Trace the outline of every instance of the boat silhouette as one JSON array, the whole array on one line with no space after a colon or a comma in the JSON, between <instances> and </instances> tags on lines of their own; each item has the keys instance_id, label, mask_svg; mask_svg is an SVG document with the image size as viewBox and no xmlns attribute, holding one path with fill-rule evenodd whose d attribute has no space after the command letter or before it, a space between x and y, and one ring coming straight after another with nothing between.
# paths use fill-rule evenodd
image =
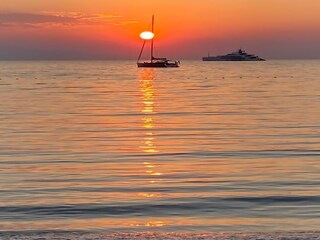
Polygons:
<instances>
[{"instance_id":1,"label":"boat silhouette","mask_svg":"<svg viewBox=\"0 0 320 240\"><path fill-rule=\"evenodd\" d=\"M151 68L160 68L179 67L180 65L180 61L172 60L170 60L166 58L158 58L153 56L154 50L154 40L152 37L150 47L150 60L148 61L139 62L142 55L147 40L144 40L139 56L137 61L137 65L140 69L140 67ZM152 25L151 32L154 33L154 14L152 17Z\"/></svg>"},{"instance_id":2,"label":"boat silhouette","mask_svg":"<svg viewBox=\"0 0 320 240\"><path fill-rule=\"evenodd\" d=\"M208 53L208 56L201 59L204 61L264 61L266 60L255 55L246 53L243 49L240 49L237 51L229 54L216 56L210 56Z\"/></svg>"}]
</instances>

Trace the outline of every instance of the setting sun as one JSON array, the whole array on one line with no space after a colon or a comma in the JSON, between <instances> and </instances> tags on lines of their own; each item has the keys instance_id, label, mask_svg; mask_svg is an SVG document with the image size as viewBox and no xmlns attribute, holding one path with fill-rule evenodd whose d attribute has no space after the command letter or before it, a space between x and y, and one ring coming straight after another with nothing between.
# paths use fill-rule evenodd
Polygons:
<instances>
[{"instance_id":1,"label":"setting sun","mask_svg":"<svg viewBox=\"0 0 320 240\"><path fill-rule=\"evenodd\" d=\"M154 38L154 33L149 31L145 31L141 33L140 32L140 37L145 40L150 40Z\"/></svg>"}]
</instances>

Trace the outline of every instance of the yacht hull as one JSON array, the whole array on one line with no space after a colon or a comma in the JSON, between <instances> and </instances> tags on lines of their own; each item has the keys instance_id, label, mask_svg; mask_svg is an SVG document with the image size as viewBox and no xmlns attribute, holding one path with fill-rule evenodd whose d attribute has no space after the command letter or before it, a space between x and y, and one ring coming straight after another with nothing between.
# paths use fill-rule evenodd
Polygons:
<instances>
[{"instance_id":1,"label":"yacht hull","mask_svg":"<svg viewBox=\"0 0 320 240\"><path fill-rule=\"evenodd\" d=\"M225 59L213 57L203 57L203 59L201 60L206 61L266 61L266 60L261 58L253 59Z\"/></svg>"}]
</instances>

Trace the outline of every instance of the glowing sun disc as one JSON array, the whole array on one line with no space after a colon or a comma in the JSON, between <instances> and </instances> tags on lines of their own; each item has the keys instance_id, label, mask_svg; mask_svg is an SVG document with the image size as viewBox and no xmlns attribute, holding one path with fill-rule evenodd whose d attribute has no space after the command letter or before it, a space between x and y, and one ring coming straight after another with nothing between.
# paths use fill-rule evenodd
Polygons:
<instances>
[{"instance_id":1,"label":"glowing sun disc","mask_svg":"<svg viewBox=\"0 0 320 240\"><path fill-rule=\"evenodd\" d=\"M154 38L154 33L153 33L149 31L145 31L145 32L140 33L140 37L145 40L149 40L153 38Z\"/></svg>"}]
</instances>

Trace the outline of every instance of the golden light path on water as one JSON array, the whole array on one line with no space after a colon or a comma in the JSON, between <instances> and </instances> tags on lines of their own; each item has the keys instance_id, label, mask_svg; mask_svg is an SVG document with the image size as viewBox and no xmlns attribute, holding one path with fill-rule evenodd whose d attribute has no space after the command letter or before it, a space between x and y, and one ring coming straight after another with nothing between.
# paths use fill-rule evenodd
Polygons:
<instances>
[{"instance_id":1,"label":"golden light path on water","mask_svg":"<svg viewBox=\"0 0 320 240\"><path fill-rule=\"evenodd\" d=\"M144 131L143 143L141 147L142 152L148 156L152 156L154 154L159 152L155 143L155 136L153 131L155 127L155 124L153 115L156 113L154 108L155 104L154 74L154 69L142 69L140 73L140 77L139 84L141 95L142 107L141 112L143 116L141 120L142 120L142 127ZM146 161L143 163L145 168L145 173L149 176L153 178L147 182L151 185L155 184L159 181L158 177L164 174L156 170L157 164L153 161ZM161 227L166 225L165 221L156 220L145 222L143 225L147 227ZM152 192L145 192L137 194L140 196L146 198L151 198L160 197L160 194ZM132 226L141 226L141 222L137 224L129 224Z\"/></svg>"}]
</instances>

